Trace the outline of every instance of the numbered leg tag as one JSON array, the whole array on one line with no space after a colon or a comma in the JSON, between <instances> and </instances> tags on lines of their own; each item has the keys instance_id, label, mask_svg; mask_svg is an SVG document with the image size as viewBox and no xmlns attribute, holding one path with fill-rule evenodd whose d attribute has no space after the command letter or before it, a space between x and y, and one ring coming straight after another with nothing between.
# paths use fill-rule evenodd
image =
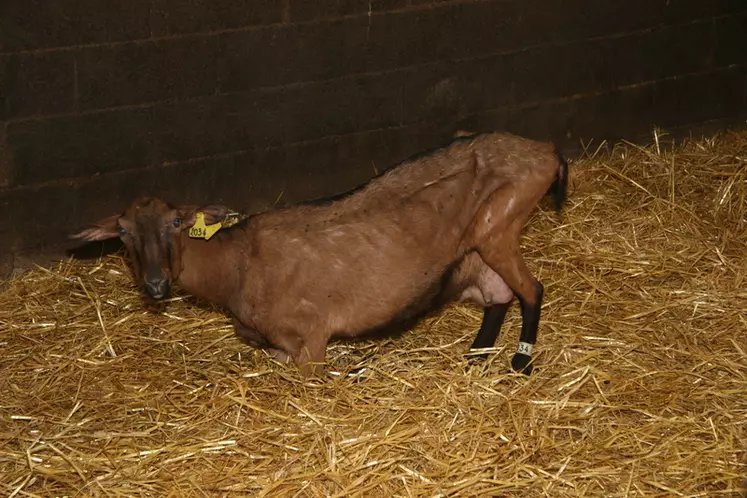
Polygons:
<instances>
[{"instance_id":1,"label":"numbered leg tag","mask_svg":"<svg viewBox=\"0 0 747 498\"><path fill-rule=\"evenodd\" d=\"M532 357L533 345L525 342L519 342L518 347L516 352L528 356Z\"/></svg>"}]
</instances>

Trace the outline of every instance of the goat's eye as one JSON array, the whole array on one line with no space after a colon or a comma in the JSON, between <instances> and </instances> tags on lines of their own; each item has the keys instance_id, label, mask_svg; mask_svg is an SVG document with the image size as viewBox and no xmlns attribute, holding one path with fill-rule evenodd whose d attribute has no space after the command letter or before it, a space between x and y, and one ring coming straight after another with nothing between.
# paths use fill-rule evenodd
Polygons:
<instances>
[{"instance_id":1,"label":"goat's eye","mask_svg":"<svg viewBox=\"0 0 747 498\"><path fill-rule=\"evenodd\" d=\"M175 218L173 221L173 226L176 228L180 227L181 223L181 219L179 218Z\"/></svg>"},{"instance_id":2,"label":"goat's eye","mask_svg":"<svg viewBox=\"0 0 747 498\"><path fill-rule=\"evenodd\" d=\"M119 228L119 234L122 235L126 235L127 233L127 232L124 228L120 227Z\"/></svg>"}]
</instances>

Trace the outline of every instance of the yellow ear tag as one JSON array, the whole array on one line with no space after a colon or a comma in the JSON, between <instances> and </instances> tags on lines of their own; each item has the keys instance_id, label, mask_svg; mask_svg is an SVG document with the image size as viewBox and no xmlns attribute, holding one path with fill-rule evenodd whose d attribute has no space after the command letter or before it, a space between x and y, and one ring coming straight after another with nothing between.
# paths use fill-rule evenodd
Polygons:
<instances>
[{"instance_id":1,"label":"yellow ear tag","mask_svg":"<svg viewBox=\"0 0 747 498\"><path fill-rule=\"evenodd\" d=\"M220 222L215 224L207 225L205 223L204 213L200 212L196 212L196 220L193 226L189 230L188 235L193 238L203 238L208 241L214 234L222 228L222 224Z\"/></svg>"}]
</instances>

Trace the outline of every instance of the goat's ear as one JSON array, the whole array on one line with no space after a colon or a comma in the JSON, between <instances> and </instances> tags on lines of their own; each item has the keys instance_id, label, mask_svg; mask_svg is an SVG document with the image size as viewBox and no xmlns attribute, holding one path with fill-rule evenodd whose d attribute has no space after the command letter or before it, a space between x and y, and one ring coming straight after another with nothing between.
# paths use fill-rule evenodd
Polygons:
<instances>
[{"instance_id":1,"label":"goat's ear","mask_svg":"<svg viewBox=\"0 0 747 498\"><path fill-rule=\"evenodd\" d=\"M70 235L70 239L78 239L88 241L101 241L118 237L119 235L118 220L120 216L119 214L115 214L99 221L87 228L79 232Z\"/></svg>"},{"instance_id":2,"label":"goat's ear","mask_svg":"<svg viewBox=\"0 0 747 498\"><path fill-rule=\"evenodd\" d=\"M189 227L193 226L196 220L196 213L199 212L203 213L206 225L210 225L221 222L229 212L229 210L226 206L218 205L209 205L198 208L194 206L179 207L180 216L185 226Z\"/></svg>"},{"instance_id":3,"label":"goat's ear","mask_svg":"<svg viewBox=\"0 0 747 498\"><path fill-rule=\"evenodd\" d=\"M206 225L209 225L221 222L226 216L229 212L229 209L225 206L221 205L210 205L201 207L198 211L204 213L205 221Z\"/></svg>"},{"instance_id":4,"label":"goat's ear","mask_svg":"<svg viewBox=\"0 0 747 498\"><path fill-rule=\"evenodd\" d=\"M197 210L197 206L180 206L177 210L179 216L182 222L182 225L186 227L190 227L194 225L195 221L195 214Z\"/></svg>"}]
</instances>

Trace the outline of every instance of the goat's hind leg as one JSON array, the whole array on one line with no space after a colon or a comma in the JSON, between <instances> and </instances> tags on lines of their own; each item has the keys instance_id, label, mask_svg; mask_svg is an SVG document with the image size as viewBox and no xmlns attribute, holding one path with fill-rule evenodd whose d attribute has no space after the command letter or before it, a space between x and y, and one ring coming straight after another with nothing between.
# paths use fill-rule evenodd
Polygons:
<instances>
[{"instance_id":1,"label":"goat's hind leg","mask_svg":"<svg viewBox=\"0 0 747 498\"><path fill-rule=\"evenodd\" d=\"M519 251L518 242L518 237L507 236L490 238L490 243L480 247L478 251L485 263L501 277L519 299L522 311L522 326L519 345L515 354L512 359L512 369L529 375L533 368L531 364L533 346L536 344L544 288L541 283L533 277Z\"/></svg>"},{"instance_id":2,"label":"goat's hind leg","mask_svg":"<svg viewBox=\"0 0 747 498\"><path fill-rule=\"evenodd\" d=\"M522 310L522 327L519 344L517 350L512 359L512 367L515 371L519 371L528 375L530 374L533 368L531 362L532 358L533 346L536 344L538 327L540 319L541 308L544 290L543 285L535 279L533 279L533 292L526 298L520 298Z\"/></svg>"},{"instance_id":3,"label":"goat's hind leg","mask_svg":"<svg viewBox=\"0 0 747 498\"><path fill-rule=\"evenodd\" d=\"M451 277L445 290L445 302L455 299L460 302L470 302L483 308L483 316L481 325L467 355L470 362L474 362L487 359L488 353L478 351L494 347L496 341L499 336L507 311L514 294L499 275L490 268L480 257L476 252L468 253Z\"/></svg>"},{"instance_id":4,"label":"goat's hind leg","mask_svg":"<svg viewBox=\"0 0 747 498\"><path fill-rule=\"evenodd\" d=\"M478 303L484 307L483 319L477 335L471 347L472 350L477 350L494 347L495 343L499 336L509 305L515 295L505 281L476 255L479 262L479 272L476 281L476 290L470 293L476 296ZM488 353L483 353L471 356L476 359L487 359Z\"/></svg>"},{"instance_id":5,"label":"goat's hind leg","mask_svg":"<svg viewBox=\"0 0 747 498\"><path fill-rule=\"evenodd\" d=\"M483 261L477 253L471 253L465 261L471 271L470 285L462 292L462 300L467 300L483 307L482 322L470 350L479 350L493 347L501 332L508 308L514 297L514 293L504 280ZM488 358L488 353L470 353L470 360L484 360Z\"/></svg>"},{"instance_id":6,"label":"goat's hind leg","mask_svg":"<svg viewBox=\"0 0 747 498\"><path fill-rule=\"evenodd\" d=\"M483 308L483 317L481 325L475 338L469 350L481 350L494 347L499 335L510 303L503 303L488 306ZM489 356L487 352L469 354L470 361L486 360Z\"/></svg>"}]
</instances>

